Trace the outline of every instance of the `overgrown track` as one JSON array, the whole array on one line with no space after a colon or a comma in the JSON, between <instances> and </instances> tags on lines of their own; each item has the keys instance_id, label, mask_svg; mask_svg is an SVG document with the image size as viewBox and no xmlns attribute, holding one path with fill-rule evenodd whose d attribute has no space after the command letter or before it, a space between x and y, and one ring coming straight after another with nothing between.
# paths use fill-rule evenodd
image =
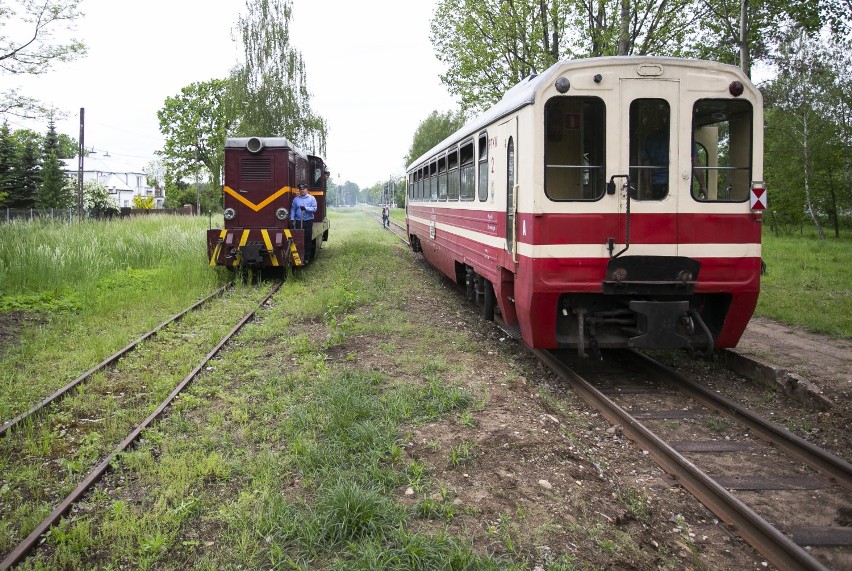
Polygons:
<instances>
[{"instance_id":1,"label":"overgrown track","mask_svg":"<svg viewBox=\"0 0 852 571\"><path fill-rule=\"evenodd\" d=\"M277 282L256 306L242 316L236 324L198 363L173 389L145 419L134 428L129 433L113 451L105 456L76 486L73 491L64 498L41 523L36 526L0 563L0 569L7 569L19 563L37 546L44 534L62 518L109 469L119 454L129 449L140 436L172 403L179 394L185 389L204 367L222 348L255 314L259 308L265 305L281 286L283 282Z\"/></svg>"},{"instance_id":2,"label":"overgrown track","mask_svg":"<svg viewBox=\"0 0 852 571\"><path fill-rule=\"evenodd\" d=\"M95 374L113 365L120 359L135 349L144 341L154 336L165 327L176 322L190 312L202 306L212 299L222 294L231 285L225 285L208 296L161 323L100 363L82 374L72 381L56 391L25 412L4 423L0 428L0 437L4 436L9 431L51 404L59 401L71 391L89 379Z\"/></svg>"},{"instance_id":3,"label":"overgrown track","mask_svg":"<svg viewBox=\"0 0 852 571\"><path fill-rule=\"evenodd\" d=\"M852 530L847 526L852 508L852 465L813 445L650 359L635 353L609 354L604 365L588 360L579 362L574 355L564 351L548 352L534 351L540 360L571 383L574 390L651 455L659 465L722 520L735 527L736 532L779 569L852 568Z\"/></svg>"}]
</instances>

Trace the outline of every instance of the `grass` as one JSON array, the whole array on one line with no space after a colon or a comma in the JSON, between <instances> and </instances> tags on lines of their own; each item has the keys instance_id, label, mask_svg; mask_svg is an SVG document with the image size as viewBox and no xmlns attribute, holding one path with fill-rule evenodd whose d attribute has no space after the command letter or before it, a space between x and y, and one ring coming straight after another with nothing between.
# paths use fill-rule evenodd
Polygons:
<instances>
[{"instance_id":1,"label":"grass","mask_svg":"<svg viewBox=\"0 0 852 571\"><path fill-rule=\"evenodd\" d=\"M168 568L421 569L520 569L520 565L476 552L465 537L442 532L426 534L411 525L416 519L449 521L455 512L451 504L439 500L407 506L394 498L409 485L425 497L435 497L427 465L405 459L403 426L436 421L446 417L448 422L478 406L479 400L451 380L473 372L433 352L435 333L426 331L397 359L394 377L359 363L371 349L361 340L380 336L387 343L410 330L404 303L388 305L380 299L407 295L424 276L386 280L410 260L387 233L357 231L354 218L338 215L332 228L349 239L328 244L317 265L294 276L262 313L190 389L170 414L145 434L141 445L121 457L107 483L86 502L80 516L54 529L38 556L26 563L31 568L84 568L93 561L101 567ZM459 446L459 462L470 450Z\"/></svg>"},{"instance_id":2,"label":"grass","mask_svg":"<svg viewBox=\"0 0 852 571\"><path fill-rule=\"evenodd\" d=\"M763 258L767 266L767 273L762 277L761 292L756 311L756 315L803 327L808 330L846 338L852 338L852 238L819 240L816 236L775 236L766 230L763 239Z\"/></svg>"},{"instance_id":3,"label":"grass","mask_svg":"<svg viewBox=\"0 0 852 571\"><path fill-rule=\"evenodd\" d=\"M144 437L140 444L117 460L114 471L69 520L56 527L25 569L98 568L481 569L529 569L532 546L548 543L545 530L540 543L530 544L523 532L537 524L516 511L490 524L493 543L485 549L454 523L470 515L437 478L428 462L404 453L414 427L431 423L470 428L484 397L464 387L463 381L481 376L463 357L479 344L464 333L440 331L408 312L407 300L421 292L430 275L420 269L389 233L364 225L363 214L352 208L332 212L332 236L314 265L295 274L273 300ZM67 309L49 314L43 323L25 330L22 344L7 348L0 369L0 407L20 407L8 397L14 387L23 402L59 378L79 374L154 322L214 288L222 277L204 264L204 221L144 220L147 226L134 229L92 225L90 233L132 239L123 232L143 231L171 237L176 223L187 238L185 249L133 267L118 263L112 253L87 276L80 271L67 289L50 277L43 286L3 290L3 299L73 300ZM32 496L51 490L49 470L61 470L70 482L111 440L121 424L114 420L88 433L62 463L16 463L0 453L0 502L25 503L28 498L8 499L24 490ZM635 542L600 516L577 508L580 524L563 528L601 559L624 567L641 558ZM31 426L25 435L28 456L51 455L63 425L86 413L97 393L86 390L48 427ZM155 393L154 379L193 360L196 355L162 348L145 351L129 364ZM562 411L567 461L582 456L601 470L599 459L577 430L589 424L576 412ZM0 543L8 545L18 529L36 525L51 502L31 499L30 508L0 517ZM467 471L478 462L476 441L457 439L439 460L453 471ZM648 500L641 491L622 486L616 500L641 523L649 519ZM586 569L590 567L580 554L554 553L548 569ZM769 239L765 250L770 272L763 284L771 284L778 264L771 255L786 247ZM164 334L163 344L180 348L186 333ZM199 338L217 337L192 321ZM558 411L561 397L541 397ZM233 311L222 304L220 321L225 323ZM24 301L29 309L46 310L42 302ZM246 284L235 297L252 296L252 286ZM30 385L40 387L25 398L20 391ZM409 502L400 501L409 487L415 492ZM437 351L442 343L454 350Z\"/></svg>"}]
</instances>

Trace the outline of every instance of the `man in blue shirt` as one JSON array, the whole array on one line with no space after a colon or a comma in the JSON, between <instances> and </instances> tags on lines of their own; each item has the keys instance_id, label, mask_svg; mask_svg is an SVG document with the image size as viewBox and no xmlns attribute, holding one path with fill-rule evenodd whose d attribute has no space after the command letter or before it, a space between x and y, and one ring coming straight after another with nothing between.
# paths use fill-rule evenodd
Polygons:
<instances>
[{"instance_id":1,"label":"man in blue shirt","mask_svg":"<svg viewBox=\"0 0 852 571\"><path fill-rule=\"evenodd\" d=\"M313 257L312 227L314 216L317 210L317 203L315 198L307 192L307 185L303 183L298 185L299 193L292 201L290 215L291 227L304 230L304 258L303 263L307 264Z\"/></svg>"}]
</instances>

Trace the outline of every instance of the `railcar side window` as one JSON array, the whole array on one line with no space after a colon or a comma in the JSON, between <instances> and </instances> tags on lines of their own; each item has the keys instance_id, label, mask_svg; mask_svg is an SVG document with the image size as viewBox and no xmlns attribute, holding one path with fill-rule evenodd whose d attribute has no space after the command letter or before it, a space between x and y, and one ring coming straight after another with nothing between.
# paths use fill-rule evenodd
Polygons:
<instances>
[{"instance_id":1,"label":"railcar side window","mask_svg":"<svg viewBox=\"0 0 852 571\"><path fill-rule=\"evenodd\" d=\"M481 202L487 200L488 194L488 156L487 133L481 133L478 140L478 154L479 158L478 167L478 197Z\"/></svg>"},{"instance_id":2,"label":"railcar side window","mask_svg":"<svg viewBox=\"0 0 852 571\"><path fill-rule=\"evenodd\" d=\"M447 160L448 160L449 177L447 194L450 201L458 201L459 197L459 189L460 183L459 176L458 149L453 149L448 154Z\"/></svg>"},{"instance_id":3,"label":"railcar side window","mask_svg":"<svg viewBox=\"0 0 852 571\"><path fill-rule=\"evenodd\" d=\"M513 253L514 241L515 211L514 197L515 183L515 151L513 138L509 137L507 145L507 198L506 219L507 251Z\"/></svg>"},{"instance_id":4,"label":"railcar side window","mask_svg":"<svg viewBox=\"0 0 852 571\"><path fill-rule=\"evenodd\" d=\"M696 102L693 109L693 140L692 144L693 172L691 187L692 196L698 201L748 201L751 183L752 131L752 108L750 102L743 100L728 100L704 99Z\"/></svg>"},{"instance_id":5,"label":"railcar side window","mask_svg":"<svg viewBox=\"0 0 852 571\"><path fill-rule=\"evenodd\" d=\"M594 97L554 97L547 102L545 108L545 188L547 196L553 200L596 200L604 196L605 186L605 109L603 101Z\"/></svg>"},{"instance_id":6,"label":"railcar side window","mask_svg":"<svg viewBox=\"0 0 852 571\"><path fill-rule=\"evenodd\" d=\"M460 148L460 160L461 164L460 175L460 199L469 201L474 200L475 195L474 156L474 150L473 141L469 141Z\"/></svg>"},{"instance_id":7,"label":"railcar side window","mask_svg":"<svg viewBox=\"0 0 852 571\"><path fill-rule=\"evenodd\" d=\"M438 200L442 201L446 201L447 197L447 163L445 157L438 158Z\"/></svg>"},{"instance_id":8,"label":"railcar side window","mask_svg":"<svg viewBox=\"0 0 852 571\"><path fill-rule=\"evenodd\" d=\"M670 107L668 102L662 99L635 99L630 106L630 178L637 190L637 199L642 200L662 200L669 194L670 138Z\"/></svg>"},{"instance_id":9,"label":"railcar side window","mask_svg":"<svg viewBox=\"0 0 852 571\"><path fill-rule=\"evenodd\" d=\"M430 177L429 194L428 198L432 201L436 201L438 196L437 169L437 162L433 161L430 165Z\"/></svg>"}]
</instances>

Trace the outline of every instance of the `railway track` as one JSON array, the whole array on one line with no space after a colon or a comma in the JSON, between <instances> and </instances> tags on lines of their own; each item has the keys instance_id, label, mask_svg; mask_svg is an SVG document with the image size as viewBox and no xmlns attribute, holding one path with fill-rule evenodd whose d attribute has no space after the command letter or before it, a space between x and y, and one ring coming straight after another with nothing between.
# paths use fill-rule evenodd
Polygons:
<instances>
[{"instance_id":1,"label":"railway track","mask_svg":"<svg viewBox=\"0 0 852 571\"><path fill-rule=\"evenodd\" d=\"M169 318L131 342L126 346L107 358L97 365L82 374L72 381L57 390L26 411L3 423L0 427L0 437L5 436L10 431L43 410L49 405L57 403L68 394L93 377L97 373L101 372L114 365L123 357L135 350L143 342L151 338L168 326L178 321L191 312L203 306L213 299L221 295L231 284L221 287L208 296Z\"/></svg>"},{"instance_id":2,"label":"railway track","mask_svg":"<svg viewBox=\"0 0 852 571\"><path fill-rule=\"evenodd\" d=\"M779 569L852 569L852 528L848 527L852 510L852 466L846 462L661 365L645 355L629 352L608 354L605 365L589 360L580 361L565 351L533 351L540 360L570 382L575 391L651 455L662 468Z\"/></svg>"},{"instance_id":3,"label":"railway track","mask_svg":"<svg viewBox=\"0 0 852 571\"><path fill-rule=\"evenodd\" d=\"M202 370L205 366L280 288L283 282L277 282L259 301L225 300L233 305L225 311L211 312L206 321L216 325L199 333L199 323L189 324L183 329L170 329L190 312L223 292L218 291L160 325L74 381L11 423L0 443L4 474L0 480L4 493L0 499L0 514L3 520L22 522L22 527L9 535L21 539L17 546L3 556L0 569L7 569L23 561L53 526L107 473L119 454L131 448L142 433L152 425ZM131 350L137 353L157 353L157 362L173 370L160 372L135 369L124 371L112 366L119 358L126 357ZM30 487L26 477L8 481L13 474L35 475L38 487ZM87 403L87 417L79 416L81 402ZM211 333L228 330L216 343ZM36 515L50 512L36 525L32 523ZM104 435L120 434L122 429L127 436L110 438ZM235 316L223 324L222 313ZM186 361L191 354L197 363L187 372L192 361ZM162 376L164 382L156 383L154 376ZM88 384L85 380L101 381Z\"/></svg>"},{"instance_id":4,"label":"railway track","mask_svg":"<svg viewBox=\"0 0 852 571\"><path fill-rule=\"evenodd\" d=\"M590 359L578 360L573 352L531 350L540 361L571 383L576 392L647 452L667 473L779 569L852 569L852 465L683 376L638 352L620 352L619 360L628 359L628 366L611 369L613 353L608 354L606 365Z\"/></svg>"}]
</instances>

